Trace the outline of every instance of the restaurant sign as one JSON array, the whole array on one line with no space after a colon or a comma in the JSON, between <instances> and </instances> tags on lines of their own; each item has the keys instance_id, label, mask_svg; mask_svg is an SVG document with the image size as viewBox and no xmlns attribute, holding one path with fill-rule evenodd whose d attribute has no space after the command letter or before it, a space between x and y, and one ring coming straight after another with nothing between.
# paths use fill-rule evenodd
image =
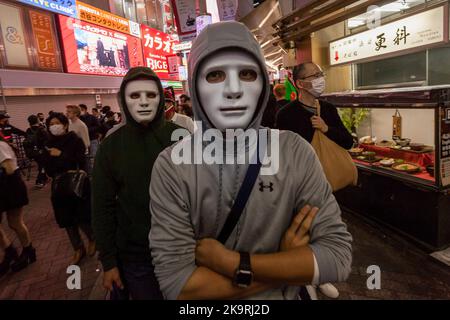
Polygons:
<instances>
[{"instance_id":1,"label":"restaurant sign","mask_svg":"<svg viewBox=\"0 0 450 320\"><path fill-rule=\"evenodd\" d=\"M440 43L448 40L445 36L448 32L448 22L445 22L445 7L441 6L403 19L389 23L367 31L334 41L330 42L329 47L329 51L330 65L335 65L354 62L365 59L382 57L388 54L397 54L403 51L427 46Z\"/></svg>"}]
</instances>

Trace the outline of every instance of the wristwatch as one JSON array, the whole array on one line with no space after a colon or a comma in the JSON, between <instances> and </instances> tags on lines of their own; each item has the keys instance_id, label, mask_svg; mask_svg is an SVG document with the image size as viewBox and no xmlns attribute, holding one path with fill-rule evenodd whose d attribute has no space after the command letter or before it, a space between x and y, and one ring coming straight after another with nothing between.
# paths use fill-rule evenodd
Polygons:
<instances>
[{"instance_id":1,"label":"wristwatch","mask_svg":"<svg viewBox=\"0 0 450 320\"><path fill-rule=\"evenodd\" d=\"M251 269L250 254L245 252L240 252L240 263L238 269L236 270L235 275L233 281L234 285L239 287L241 288L245 288L249 287L252 283L253 279L253 273Z\"/></svg>"}]
</instances>

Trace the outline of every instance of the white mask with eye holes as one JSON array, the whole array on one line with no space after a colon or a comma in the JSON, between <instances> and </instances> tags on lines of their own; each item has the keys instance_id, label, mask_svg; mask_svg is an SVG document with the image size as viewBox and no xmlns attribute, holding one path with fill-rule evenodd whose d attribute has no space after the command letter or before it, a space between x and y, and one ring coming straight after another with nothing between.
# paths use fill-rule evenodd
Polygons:
<instances>
[{"instance_id":1,"label":"white mask with eye holes","mask_svg":"<svg viewBox=\"0 0 450 320\"><path fill-rule=\"evenodd\" d=\"M128 83L125 88L125 101L129 112L131 116L137 123L146 124L150 123L155 119L160 101L160 94L156 82L152 80L135 80Z\"/></svg>"},{"instance_id":2,"label":"white mask with eye holes","mask_svg":"<svg viewBox=\"0 0 450 320\"><path fill-rule=\"evenodd\" d=\"M222 131L229 129L247 129L254 116L264 85L263 77L261 73L261 69L255 59L249 54L243 51L234 50L220 52L209 57L204 60L197 74L197 91L199 99L204 111L214 127Z\"/></svg>"}]
</instances>

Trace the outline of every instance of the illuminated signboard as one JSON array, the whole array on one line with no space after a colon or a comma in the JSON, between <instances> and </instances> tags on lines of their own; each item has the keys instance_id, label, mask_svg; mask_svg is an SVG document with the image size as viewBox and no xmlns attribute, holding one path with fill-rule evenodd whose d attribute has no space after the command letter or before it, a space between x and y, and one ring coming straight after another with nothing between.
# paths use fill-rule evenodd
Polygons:
<instances>
[{"instance_id":1,"label":"illuminated signboard","mask_svg":"<svg viewBox=\"0 0 450 320\"><path fill-rule=\"evenodd\" d=\"M141 25L142 42L144 57L144 61L145 65L153 70L157 74L160 79L169 79L169 73L167 60L166 56L170 56L175 54L173 46L179 42L173 41L169 35L158 30L149 27L145 25Z\"/></svg>"},{"instance_id":2,"label":"illuminated signboard","mask_svg":"<svg viewBox=\"0 0 450 320\"><path fill-rule=\"evenodd\" d=\"M81 20L95 24L124 33L127 33L135 36L140 37L140 28L139 24L106 11L102 10L79 1L78 0L77 6L79 17Z\"/></svg>"},{"instance_id":3,"label":"illuminated signboard","mask_svg":"<svg viewBox=\"0 0 450 320\"><path fill-rule=\"evenodd\" d=\"M364 32L331 42L329 46L330 64L335 65L353 62L364 59L380 57L388 54L401 53L402 51L431 45L444 42L446 30L448 27L448 20L444 19L445 15L444 8L445 7L441 6L410 17L389 23Z\"/></svg>"},{"instance_id":4,"label":"illuminated signboard","mask_svg":"<svg viewBox=\"0 0 450 320\"><path fill-rule=\"evenodd\" d=\"M124 76L130 68L143 65L141 42L139 38L100 27L86 22L63 16L59 16L59 20L60 30L63 41L63 47L67 72L74 73L94 74L99 75Z\"/></svg>"},{"instance_id":5,"label":"illuminated signboard","mask_svg":"<svg viewBox=\"0 0 450 320\"><path fill-rule=\"evenodd\" d=\"M76 17L77 16L75 0L18 0L19 2L31 5L60 14L65 15L72 17Z\"/></svg>"}]
</instances>

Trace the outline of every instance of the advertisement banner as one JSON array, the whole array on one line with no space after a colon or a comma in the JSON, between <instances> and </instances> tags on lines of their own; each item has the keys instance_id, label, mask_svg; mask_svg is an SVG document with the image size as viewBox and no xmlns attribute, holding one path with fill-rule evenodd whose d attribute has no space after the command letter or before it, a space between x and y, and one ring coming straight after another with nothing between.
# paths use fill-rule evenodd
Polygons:
<instances>
[{"instance_id":1,"label":"advertisement banner","mask_svg":"<svg viewBox=\"0 0 450 320\"><path fill-rule=\"evenodd\" d=\"M19 2L31 5L46 10L54 12L60 14L76 18L77 17L76 4L76 0L18 0Z\"/></svg>"},{"instance_id":2,"label":"advertisement banner","mask_svg":"<svg viewBox=\"0 0 450 320\"><path fill-rule=\"evenodd\" d=\"M196 35L196 0L171 0L172 6L176 21L178 32L179 37L181 42L188 41L192 40Z\"/></svg>"},{"instance_id":3,"label":"advertisement banner","mask_svg":"<svg viewBox=\"0 0 450 320\"><path fill-rule=\"evenodd\" d=\"M173 41L171 37L167 34L163 32L156 29L151 28L145 25L141 25L142 42L143 48L144 58L144 62L146 66L151 68L161 79L169 79L169 68L166 56L172 56L176 53L172 47L179 42Z\"/></svg>"},{"instance_id":4,"label":"advertisement banner","mask_svg":"<svg viewBox=\"0 0 450 320\"><path fill-rule=\"evenodd\" d=\"M220 20L221 21L226 21L235 20L237 8L238 6L238 1L236 0L217 0L217 4Z\"/></svg>"},{"instance_id":5,"label":"advertisement banner","mask_svg":"<svg viewBox=\"0 0 450 320\"><path fill-rule=\"evenodd\" d=\"M139 38L100 27L86 22L63 16L58 16L67 72L74 73L116 76L124 76L130 68L143 65L141 42Z\"/></svg>"},{"instance_id":6,"label":"advertisement banner","mask_svg":"<svg viewBox=\"0 0 450 320\"><path fill-rule=\"evenodd\" d=\"M79 1L77 1L77 7L79 18L81 20L95 24L124 33L130 34L134 36L140 37L140 26L136 23L129 20L113 14L109 12L105 11Z\"/></svg>"},{"instance_id":7,"label":"advertisement banner","mask_svg":"<svg viewBox=\"0 0 450 320\"><path fill-rule=\"evenodd\" d=\"M212 24L212 17L210 14L206 14L208 15L197 16L196 21L196 35L198 36L201 32L207 25Z\"/></svg>"},{"instance_id":8,"label":"advertisement banner","mask_svg":"<svg viewBox=\"0 0 450 320\"><path fill-rule=\"evenodd\" d=\"M179 78L178 72L179 72L178 68L179 68L179 59L178 55L169 55L167 56L166 56L168 67L168 78L172 80L178 80Z\"/></svg>"},{"instance_id":9,"label":"advertisement banner","mask_svg":"<svg viewBox=\"0 0 450 320\"><path fill-rule=\"evenodd\" d=\"M25 37L24 30L20 8L9 4L0 3L0 22L1 32L6 58L5 64L9 66L22 67L30 67L30 62L28 56L27 47L25 41Z\"/></svg>"},{"instance_id":10,"label":"advertisement banner","mask_svg":"<svg viewBox=\"0 0 450 320\"><path fill-rule=\"evenodd\" d=\"M47 70L59 70L59 61L56 48L56 38L53 27L52 22L52 18L51 14L40 12L33 10L29 10L29 14L34 38L37 51L37 55L38 65L40 69Z\"/></svg>"}]
</instances>

